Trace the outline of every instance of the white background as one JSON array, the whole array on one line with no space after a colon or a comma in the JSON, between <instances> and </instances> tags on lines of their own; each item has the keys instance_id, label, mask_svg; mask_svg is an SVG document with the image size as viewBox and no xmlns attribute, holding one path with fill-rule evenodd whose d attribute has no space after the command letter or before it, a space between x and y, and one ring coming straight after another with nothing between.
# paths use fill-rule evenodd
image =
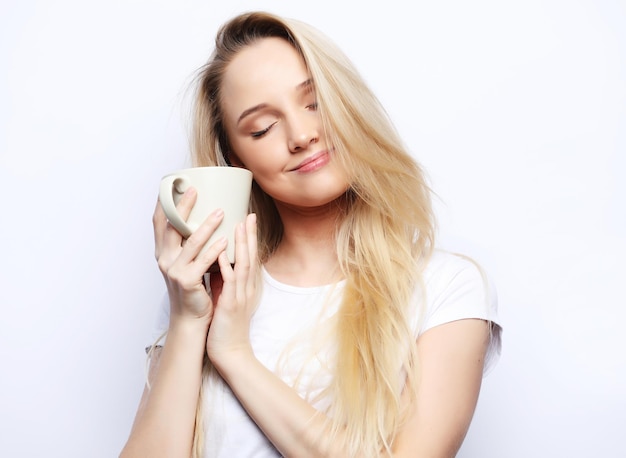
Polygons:
<instances>
[{"instance_id":1,"label":"white background","mask_svg":"<svg viewBox=\"0 0 626 458\"><path fill-rule=\"evenodd\" d=\"M312 2L151 0L68 1L2 0L0 7L0 401L0 457L114 457L126 440L144 381L144 352L163 286L153 258L151 218L159 179L165 172L187 164L187 147L181 102L192 72L207 59L217 25L239 11L262 8L308 21L332 37L346 51L383 102L411 150L425 167L438 194L441 242L480 260L498 285L505 344L499 364L485 380L474 422L459 456L463 458L626 457L626 340L624 331L626 231L626 5L623 0L425 1L388 0L383 2L322 0Z\"/></svg>"}]
</instances>

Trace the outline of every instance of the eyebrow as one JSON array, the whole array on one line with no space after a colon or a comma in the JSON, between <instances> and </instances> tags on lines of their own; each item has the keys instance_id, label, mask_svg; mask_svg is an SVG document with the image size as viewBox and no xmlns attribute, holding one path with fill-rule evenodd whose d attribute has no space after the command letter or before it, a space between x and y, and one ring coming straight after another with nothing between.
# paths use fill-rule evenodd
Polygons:
<instances>
[{"instance_id":1,"label":"eyebrow","mask_svg":"<svg viewBox=\"0 0 626 458\"><path fill-rule=\"evenodd\" d=\"M245 110L242 112L237 121L237 125L246 117L250 115L267 107L268 105L265 103L261 103ZM310 78L296 86L296 90L309 89L313 86L313 80Z\"/></svg>"},{"instance_id":2,"label":"eyebrow","mask_svg":"<svg viewBox=\"0 0 626 458\"><path fill-rule=\"evenodd\" d=\"M267 104L263 103L257 105L247 109L242 112L237 121L237 125L238 124L246 117L253 113L261 110L267 107Z\"/></svg>"},{"instance_id":3,"label":"eyebrow","mask_svg":"<svg viewBox=\"0 0 626 458\"><path fill-rule=\"evenodd\" d=\"M299 84L296 88L298 90L304 89L308 89L312 87L313 85L313 80L310 78Z\"/></svg>"}]
</instances>

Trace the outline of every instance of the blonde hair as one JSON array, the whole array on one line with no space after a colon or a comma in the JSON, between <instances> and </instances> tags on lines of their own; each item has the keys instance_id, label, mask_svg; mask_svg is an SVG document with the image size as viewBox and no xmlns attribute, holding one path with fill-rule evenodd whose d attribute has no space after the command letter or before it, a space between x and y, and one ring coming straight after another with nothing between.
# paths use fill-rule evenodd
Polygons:
<instances>
[{"instance_id":1,"label":"blonde hair","mask_svg":"<svg viewBox=\"0 0 626 458\"><path fill-rule=\"evenodd\" d=\"M194 165L229 165L230 148L222 119L220 88L225 69L240 50L266 37L278 37L286 40L301 54L314 82L321 118L328 143L334 147L336 160L345 171L351 184L344 198L339 200L342 210L336 233L337 255L346 280L343 298L336 319L336 356L333 382L325 392L332 401L328 414L331 438L346 437L344 445L347 455L374 456L390 451L407 406L401 404L402 389L406 384L416 387L415 336L409 325L411 298L419 284L422 268L432 251L435 230L429 190L421 168L406 150L385 111L346 56L320 32L303 23L259 12L238 15L221 27L216 38L215 49L208 63L200 69L197 77L192 144ZM259 257L262 263L270 257L280 242L283 234L282 224L272 198L254 183L250 209L259 215ZM201 456L201 424L196 424L195 456ZM204 374L211 370L206 360Z\"/></svg>"}]
</instances>

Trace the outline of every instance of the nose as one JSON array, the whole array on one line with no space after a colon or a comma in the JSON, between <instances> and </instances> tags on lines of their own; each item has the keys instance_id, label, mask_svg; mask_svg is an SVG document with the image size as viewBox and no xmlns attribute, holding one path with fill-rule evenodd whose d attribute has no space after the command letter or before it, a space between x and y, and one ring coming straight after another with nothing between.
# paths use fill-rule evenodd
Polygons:
<instances>
[{"instance_id":1,"label":"nose","mask_svg":"<svg viewBox=\"0 0 626 458\"><path fill-rule=\"evenodd\" d=\"M289 141L289 149L292 153L296 153L306 149L311 145L317 143L319 140L319 122L317 117L307 113L298 117L293 117L291 121Z\"/></svg>"}]
</instances>

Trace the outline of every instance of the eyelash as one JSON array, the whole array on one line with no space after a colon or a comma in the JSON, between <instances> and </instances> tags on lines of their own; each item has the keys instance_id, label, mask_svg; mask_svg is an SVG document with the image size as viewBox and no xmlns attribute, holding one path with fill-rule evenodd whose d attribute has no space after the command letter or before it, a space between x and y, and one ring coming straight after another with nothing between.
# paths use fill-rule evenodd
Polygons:
<instances>
[{"instance_id":1,"label":"eyelash","mask_svg":"<svg viewBox=\"0 0 626 458\"><path fill-rule=\"evenodd\" d=\"M253 132L251 133L251 137L255 139L261 138L262 137L269 132L269 130L278 122L274 122L267 127L259 131ZM318 102L313 103L306 106L307 109L311 109L316 111L318 107Z\"/></svg>"},{"instance_id":2,"label":"eyelash","mask_svg":"<svg viewBox=\"0 0 626 458\"><path fill-rule=\"evenodd\" d=\"M252 138L260 138L264 136L276 123L277 122L274 122L264 129L260 131L252 132L251 134Z\"/></svg>"}]
</instances>

